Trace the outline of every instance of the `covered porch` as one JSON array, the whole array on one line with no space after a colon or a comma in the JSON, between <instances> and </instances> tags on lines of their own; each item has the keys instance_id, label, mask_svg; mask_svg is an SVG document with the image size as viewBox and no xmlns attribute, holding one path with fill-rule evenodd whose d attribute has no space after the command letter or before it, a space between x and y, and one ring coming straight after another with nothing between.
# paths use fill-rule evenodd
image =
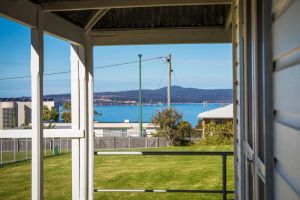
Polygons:
<instances>
[{"instance_id":1,"label":"covered porch","mask_svg":"<svg viewBox=\"0 0 300 200\"><path fill-rule=\"evenodd\" d=\"M43 137L61 137L72 138L72 199L94 199L94 159L93 94L94 90L93 81L93 47L105 45L175 44L214 43L232 43L233 55L233 86L234 92L233 103L234 107L235 147L235 199L279 199L283 196L287 195L292 199L299 197L299 175L294 178L287 174L296 174L299 161L295 162L293 166L287 165L283 155L289 152L279 148L281 142L274 143L274 137L288 143L289 139L280 137L282 132L287 132L295 141L299 141L299 126L294 125L299 118L287 114L293 109L299 117L299 105L295 103L299 96L290 92L289 87L296 88L300 83L293 75L291 84L285 85L286 75L278 74L272 75L278 71L299 64L299 47L300 43L296 36L300 31L299 27L293 28L286 24L289 18L296 20L299 15L296 10L300 8L299 2L279 0L275 1L225 0L133 0L129 1L119 0L59 1L55 0L0 0L0 14L10 19L25 25L31 28L32 130L26 130L14 131L14 137L32 138L32 199L43 199ZM71 84L72 130L43 130L42 121L42 113L44 57L43 33L47 33L70 42L71 56ZM281 91L285 91L286 99L290 107L281 104L282 98L276 94ZM291 28L290 39L283 39L282 32L286 28ZM10 130L0 130L1 138L12 137ZM277 162L283 163L279 169L274 168L274 147L276 150ZM289 147L293 155L297 153L295 145ZM277 84L273 89L274 78ZM293 73L300 74L298 70ZM279 117L273 116L279 113ZM275 136L273 129L277 131Z\"/></svg>"}]
</instances>

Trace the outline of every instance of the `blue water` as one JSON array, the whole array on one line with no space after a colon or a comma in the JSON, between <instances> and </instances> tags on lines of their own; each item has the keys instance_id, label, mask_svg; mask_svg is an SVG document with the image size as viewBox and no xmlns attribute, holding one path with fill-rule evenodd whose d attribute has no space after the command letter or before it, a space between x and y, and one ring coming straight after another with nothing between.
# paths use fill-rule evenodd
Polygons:
<instances>
[{"instance_id":1,"label":"blue water","mask_svg":"<svg viewBox=\"0 0 300 200\"><path fill-rule=\"evenodd\" d=\"M99 113L102 113L102 116L95 116L95 121L104 122L124 122L124 120L128 120L131 122L139 122L139 106L135 105L130 105L126 106L122 105L114 105L112 106L95 106L95 110ZM201 104L172 104L172 108L173 108L182 113L183 113L183 119L190 122L193 126L197 125L198 121L197 116L199 113L214 109L222 106L223 105L214 103L212 104L208 104L206 107ZM165 104L161 105L143 105L143 122L150 122L152 117L156 114L157 111L166 109L168 105Z\"/></svg>"}]
</instances>

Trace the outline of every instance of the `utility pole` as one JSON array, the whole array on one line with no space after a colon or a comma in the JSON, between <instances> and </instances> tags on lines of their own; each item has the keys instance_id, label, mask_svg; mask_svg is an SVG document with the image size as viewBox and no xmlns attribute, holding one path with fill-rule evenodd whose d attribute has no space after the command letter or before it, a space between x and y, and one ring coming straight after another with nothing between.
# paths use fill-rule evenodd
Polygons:
<instances>
[{"instance_id":1,"label":"utility pole","mask_svg":"<svg viewBox=\"0 0 300 200\"><path fill-rule=\"evenodd\" d=\"M142 81L141 74L142 76L141 69L141 65L142 59L141 61L142 55L142 54L137 55L139 56L139 126L140 136L144 136L143 135L142 131L143 133L142 120Z\"/></svg>"},{"instance_id":2,"label":"utility pole","mask_svg":"<svg viewBox=\"0 0 300 200\"><path fill-rule=\"evenodd\" d=\"M172 68L171 54L170 53L167 59L168 65L168 81L167 96L167 105L168 109L171 109L171 72L173 71Z\"/></svg>"}]
</instances>

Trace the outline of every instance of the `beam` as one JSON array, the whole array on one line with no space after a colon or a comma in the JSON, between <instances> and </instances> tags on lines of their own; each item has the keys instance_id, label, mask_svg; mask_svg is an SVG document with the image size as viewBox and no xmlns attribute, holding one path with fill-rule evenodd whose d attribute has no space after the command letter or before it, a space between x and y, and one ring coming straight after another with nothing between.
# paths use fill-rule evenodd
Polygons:
<instances>
[{"instance_id":1,"label":"beam","mask_svg":"<svg viewBox=\"0 0 300 200\"><path fill-rule=\"evenodd\" d=\"M52 13L43 13L44 21L44 31L54 36L72 43L73 44L81 45L84 44L84 32L83 28L79 27L68 21Z\"/></svg>"},{"instance_id":2,"label":"beam","mask_svg":"<svg viewBox=\"0 0 300 200\"><path fill-rule=\"evenodd\" d=\"M15 1L7 0L1 0L0 3L0 15L17 22L30 27L36 27L37 25L37 17L36 12L37 14L37 6L31 2L26 0L13 0Z\"/></svg>"},{"instance_id":3,"label":"beam","mask_svg":"<svg viewBox=\"0 0 300 200\"><path fill-rule=\"evenodd\" d=\"M96 23L107 13L109 9L101 9L99 10L95 10L89 17L86 23L85 22L84 28L85 32L89 32Z\"/></svg>"},{"instance_id":4,"label":"beam","mask_svg":"<svg viewBox=\"0 0 300 200\"><path fill-rule=\"evenodd\" d=\"M233 11L232 7L235 5L231 5L226 18L225 29L227 31L229 31L230 28L232 23L232 9Z\"/></svg>"},{"instance_id":5,"label":"beam","mask_svg":"<svg viewBox=\"0 0 300 200\"><path fill-rule=\"evenodd\" d=\"M146 0L148 1L142 0L94 0L68 1L64 0L62 1L58 1L52 2L42 3L42 8L44 12L61 11L81 10L102 9L125 8L148 7L173 6L177 6L200 5L206 5L227 4L231 4L233 0Z\"/></svg>"},{"instance_id":6,"label":"beam","mask_svg":"<svg viewBox=\"0 0 300 200\"><path fill-rule=\"evenodd\" d=\"M38 19L36 14L38 9L40 6L33 3L28 0L0 0L0 15L29 27L32 28L37 27ZM78 44L84 44L84 31L81 27L77 26L66 20L52 13L41 13L44 21L44 31L50 34L73 43Z\"/></svg>"},{"instance_id":7,"label":"beam","mask_svg":"<svg viewBox=\"0 0 300 200\"><path fill-rule=\"evenodd\" d=\"M231 43L231 31L225 31L223 27L216 27L214 28L180 28L158 29L125 30L119 31L115 30L101 31L92 31L92 39L93 45L105 46L106 45L132 45L155 44L178 44L201 43Z\"/></svg>"},{"instance_id":8,"label":"beam","mask_svg":"<svg viewBox=\"0 0 300 200\"><path fill-rule=\"evenodd\" d=\"M43 134L43 138L78 138L76 139L82 138L86 135L85 134L83 130L63 129L44 129ZM16 130L0 130L0 138L3 139L11 139L16 138L14 139L21 138L32 138L32 134L33 134L32 130L28 129L22 130L23 129L18 129Z\"/></svg>"},{"instance_id":9,"label":"beam","mask_svg":"<svg viewBox=\"0 0 300 200\"><path fill-rule=\"evenodd\" d=\"M113 193L122 193L120 192L129 193L205 193L209 194L216 193L221 193L224 191L220 190L194 190L176 189L96 189L95 192L108 193L112 192ZM226 193L229 194L229 193L231 194L235 192L233 191L228 191L227 189Z\"/></svg>"},{"instance_id":10,"label":"beam","mask_svg":"<svg viewBox=\"0 0 300 200\"><path fill-rule=\"evenodd\" d=\"M110 152L106 151L98 151L100 152L95 152L95 155L103 155L101 156L108 155L137 155L152 156L156 155L159 156L163 155L176 156L180 155L185 156L189 155L190 156L196 156L194 155L203 156L230 156L234 155L234 152L228 151L135 151L137 152L131 151L114 151Z\"/></svg>"},{"instance_id":11,"label":"beam","mask_svg":"<svg viewBox=\"0 0 300 200\"><path fill-rule=\"evenodd\" d=\"M64 129L44 129L44 138L83 138L85 136L85 132L82 130Z\"/></svg>"},{"instance_id":12,"label":"beam","mask_svg":"<svg viewBox=\"0 0 300 200\"><path fill-rule=\"evenodd\" d=\"M3 139L25 138L31 138L32 136L32 130L28 129L24 130L17 129L19 130L0 130L0 138Z\"/></svg>"}]
</instances>

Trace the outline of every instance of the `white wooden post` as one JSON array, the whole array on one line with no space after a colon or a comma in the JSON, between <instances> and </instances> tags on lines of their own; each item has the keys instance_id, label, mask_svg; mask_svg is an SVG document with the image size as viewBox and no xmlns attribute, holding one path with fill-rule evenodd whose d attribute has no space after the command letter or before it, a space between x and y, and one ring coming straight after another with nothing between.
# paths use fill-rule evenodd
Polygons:
<instances>
[{"instance_id":1,"label":"white wooden post","mask_svg":"<svg viewBox=\"0 0 300 200\"><path fill-rule=\"evenodd\" d=\"M32 200L38 200L43 199L43 147L43 136L42 115L43 93L43 72L44 68L43 47L43 31L42 14L39 8L37 11L37 27L31 29L31 86L32 108Z\"/></svg>"},{"instance_id":2,"label":"white wooden post","mask_svg":"<svg viewBox=\"0 0 300 200\"><path fill-rule=\"evenodd\" d=\"M71 45L70 51L71 69L71 111L72 129L77 131L80 127L79 122L79 113L80 109L79 102L79 67L78 46L74 45ZM72 139L72 200L76 200L80 199L80 192L79 188L80 180L79 182L80 173L79 168L80 170L80 162L79 147L80 149L79 143L79 139Z\"/></svg>"},{"instance_id":3,"label":"white wooden post","mask_svg":"<svg viewBox=\"0 0 300 200\"><path fill-rule=\"evenodd\" d=\"M80 99L80 129L81 129L85 131L85 137L80 139L80 199L87 199L87 189L88 191L87 183L87 179L88 175L87 170L88 166L87 165L87 158L88 154L87 147L88 143L87 138L87 122L88 118L87 97L87 69L85 59L85 51L84 47L80 46L79 47L79 77Z\"/></svg>"},{"instance_id":4,"label":"white wooden post","mask_svg":"<svg viewBox=\"0 0 300 200\"><path fill-rule=\"evenodd\" d=\"M88 148L88 130L87 132L88 122L87 85L87 69L85 59L85 50L83 46L72 45L71 50L71 59L72 93L72 129L80 129L85 131L85 137L80 139L72 141L72 184L73 199L80 199L84 200L87 199L88 184Z\"/></svg>"},{"instance_id":5,"label":"white wooden post","mask_svg":"<svg viewBox=\"0 0 300 200\"><path fill-rule=\"evenodd\" d=\"M89 200L93 200L94 192L94 106L93 102L94 84L93 63L93 47L91 44L90 36L88 35L86 39L86 64L88 71L88 92L87 90L88 98L88 198Z\"/></svg>"}]
</instances>

